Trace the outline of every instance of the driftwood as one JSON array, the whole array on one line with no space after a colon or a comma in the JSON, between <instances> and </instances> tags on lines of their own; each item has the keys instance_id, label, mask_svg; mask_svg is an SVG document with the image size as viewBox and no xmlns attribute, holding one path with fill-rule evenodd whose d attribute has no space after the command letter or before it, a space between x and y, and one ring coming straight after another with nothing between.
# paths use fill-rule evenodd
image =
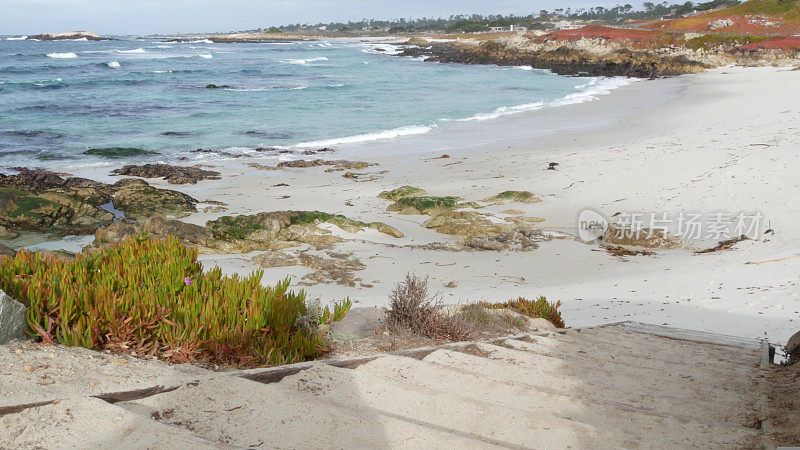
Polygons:
<instances>
[{"instance_id":1,"label":"driftwood","mask_svg":"<svg viewBox=\"0 0 800 450\"><path fill-rule=\"evenodd\" d=\"M709 253L717 251L730 249L733 245L739 242L750 239L745 235L741 235L741 236L718 242L717 246L706 249L700 250L694 253L697 254Z\"/></svg>"},{"instance_id":2,"label":"driftwood","mask_svg":"<svg viewBox=\"0 0 800 450\"><path fill-rule=\"evenodd\" d=\"M773 262L778 262L796 258L800 258L800 255L795 255L791 256L777 259L766 260L760 261L753 261L745 263L753 265L766 263Z\"/></svg>"},{"instance_id":3,"label":"driftwood","mask_svg":"<svg viewBox=\"0 0 800 450\"><path fill-rule=\"evenodd\" d=\"M601 245L601 250L592 249L595 251L604 251L618 257L630 256L645 255L654 255L655 252L647 250L636 250L617 245Z\"/></svg>"}]
</instances>

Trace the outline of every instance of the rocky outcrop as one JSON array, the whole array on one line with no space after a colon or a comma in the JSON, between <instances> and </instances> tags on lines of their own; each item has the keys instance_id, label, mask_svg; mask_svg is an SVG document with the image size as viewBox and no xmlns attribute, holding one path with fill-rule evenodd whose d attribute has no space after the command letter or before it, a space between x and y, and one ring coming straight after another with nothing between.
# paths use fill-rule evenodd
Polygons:
<instances>
[{"instance_id":1,"label":"rocky outcrop","mask_svg":"<svg viewBox=\"0 0 800 450\"><path fill-rule=\"evenodd\" d=\"M71 32L53 33L48 32L37 35L29 36L27 39L45 41L68 40L85 39L91 41L109 40L109 38L105 38L95 33L84 31L69 31Z\"/></svg>"},{"instance_id":2,"label":"rocky outcrop","mask_svg":"<svg viewBox=\"0 0 800 450\"><path fill-rule=\"evenodd\" d=\"M25 332L27 326L26 321L26 315L27 309L24 305L7 295L4 291L0 290L0 344L4 344L12 340L19 339L25 339L27 336Z\"/></svg>"},{"instance_id":3,"label":"rocky outcrop","mask_svg":"<svg viewBox=\"0 0 800 450\"><path fill-rule=\"evenodd\" d=\"M296 266L303 266L313 270L301 278L299 285L313 285L321 283L334 283L345 286L355 287L358 283L363 287L371 287L362 283L362 279L355 276L354 272L365 269L366 265L348 253L339 253L332 251L327 251L324 255L313 254L308 251L300 251L296 255L280 251L272 251L255 256L252 261L262 267L266 268Z\"/></svg>"},{"instance_id":4,"label":"rocky outcrop","mask_svg":"<svg viewBox=\"0 0 800 450\"><path fill-rule=\"evenodd\" d=\"M603 243L608 244L627 247L634 247L650 249L674 249L682 246L683 242L676 237L671 236L659 229L652 229L644 228L636 230L623 227L617 224L611 224L606 230L602 238Z\"/></svg>"},{"instance_id":5,"label":"rocky outcrop","mask_svg":"<svg viewBox=\"0 0 800 450\"><path fill-rule=\"evenodd\" d=\"M186 245L198 248L201 253L243 253L261 250L271 250L275 251L304 244L319 248L328 248L333 244L345 240L319 225L325 223L330 224L348 232L355 233L369 228L394 237L403 237L402 233L393 227L380 222L364 223L344 216L313 211L271 211L252 215L226 216L207 222L206 226L190 224L178 220L155 217L142 220L136 223L115 223L96 232L92 248L98 248L108 244L121 242L128 236L146 233L153 238L165 238L171 235L175 236Z\"/></svg>"},{"instance_id":6,"label":"rocky outcrop","mask_svg":"<svg viewBox=\"0 0 800 450\"><path fill-rule=\"evenodd\" d=\"M145 178L162 178L171 184L195 184L199 181L206 180L217 180L221 179L220 172L201 169L197 167L177 166L166 164L146 164L144 165L126 165L119 169L113 170L112 174L138 177Z\"/></svg>"},{"instance_id":7,"label":"rocky outcrop","mask_svg":"<svg viewBox=\"0 0 800 450\"><path fill-rule=\"evenodd\" d=\"M80 234L93 231L116 221L113 208L123 213L129 218L172 215L181 216L195 211L196 200L189 196L175 191L154 188L143 180L129 179L111 185L83 178L73 177L48 171L17 168L19 174L7 176L0 174L0 224L5 234L11 236L22 230L71 234Z\"/></svg>"},{"instance_id":8,"label":"rocky outcrop","mask_svg":"<svg viewBox=\"0 0 800 450\"><path fill-rule=\"evenodd\" d=\"M155 216L169 216L182 217L196 211L195 205L198 201L188 195L176 191L154 188L143 180L135 179L125 179L113 184L114 190L113 203L114 207L124 212L127 217L134 219Z\"/></svg>"},{"instance_id":9,"label":"rocky outcrop","mask_svg":"<svg viewBox=\"0 0 800 450\"><path fill-rule=\"evenodd\" d=\"M210 231L205 227L187 223L179 220L160 217L154 217L134 223L118 222L96 231L92 247L98 247L108 244L120 243L128 237L145 233L154 238L165 239L171 235L177 237L183 244L204 249L210 249L214 247L214 239Z\"/></svg>"},{"instance_id":10,"label":"rocky outcrop","mask_svg":"<svg viewBox=\"0 0 800 450\"><path fill-rule=\"evenodd\" d=\"M326 166L333 166L325 170L330 172L334 171L355 170L361 170L371 166L376 166L376 163L369 163L361 161L337 160L330 160L317 159L313 160L300 160L284 161L277 164L276 168L280 169L285 168L302 168Z\"/></svg>"},{"instance_id":11,"label":"rocky outcrop","mask_svg":"<svg viewBox=\"0 0 800 450\"><path fill-rule=\"evenodd\" d=\"M323 247L341 241L341 237L334 235L328 230L317 226L324 223L333 225L346 232L355 233L368 228L398 238L404 235L395 228L380 222L367 223L351 219L341 215L314 211L271 211L253 215L225 216L207 223L207 227L218 241L215 245L226 251L244 252L257 250L285 248L303 243L319 247Z\"/></svg>"},{"instance_id":12,"label":"rocky outcrop","mask_svg":"<svg viewBox=\"0 0 800 450\"><path fill-rule=\"evenodd\" d=\"M426 61L431 62L477 64L492 64L504 66L529 66L541 69L547 69L561 75L620 76L651 78L699 72L706 68L706 64L690 59L684 55L674 55L652 50L628 48L621 45L593 51L586 42L576 42L568 40L552 41L539 43L528 41L521 45L519 41L491 40L471 45L456 43L434 43L424 46L409 46L399 53L400 56L427 57ZM596 46L604 45L597 38Z\"/></svg>"}]
</instances>

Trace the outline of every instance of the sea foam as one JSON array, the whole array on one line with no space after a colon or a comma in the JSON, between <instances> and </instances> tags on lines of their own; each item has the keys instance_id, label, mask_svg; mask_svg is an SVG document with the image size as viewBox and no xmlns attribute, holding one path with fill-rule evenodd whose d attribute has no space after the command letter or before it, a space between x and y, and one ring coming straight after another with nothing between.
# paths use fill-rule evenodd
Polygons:
<instances>
[{"instance_id":1,"label":"sea foam","mask_svg":"<svg viewBox=\"0 0 800 450\"><path fill-rule=\"evenodd\" d=\"M290 60L282 61L288 64L301 65L306 65L309 63L323 61L328 61L327 57L321 56L323 57L318 57L302 59L294 59Z\"/></svg>"},{"instance_id":2,"label":"sea foam","mask_svg":"<svg viewBox=\"0 0 800 450\"><path fill-rule=\"evenodd\" d=\"M142 54L147 52L142 48L136 48L138 49L128 50L115 50L113 51L117 53L128 54Z\"/></svg>"},{"instance_id":3,"label":"sea foam","mask_svg":"<svg viewBox=\"0 0 800 450\"><path fill-rule=\"evenodd\" d=\"M337 145L359 143L380 140L393 139L398 137L422 134L432 131L435 126L415 125L405 126L387 130L344 137L305 142L294 145L293 147L300 148L305 148L328 147Z\"/></svg>"},{"instance_id":4,"label":"sea foam","mask_svg":"<svg viewBox=\"0 0 800 450\"><path fill-rule=\"evenodd\" d=\"M78 58L78 54L71 52L67 52L65 53L49 53L45 55L48 57L58 59L67 59Z\"/></svg>"},{"instance_id":5,"label":"sea foam","mask_svg":"<svg viewBox=\"0 0 800 450\"><path fill-rule=\"evenodd\" d=\"M116 61L112 61L105 64L110 68L116 69L121 68L121 67L120 63Z\"/></svg>"}]
</instances>

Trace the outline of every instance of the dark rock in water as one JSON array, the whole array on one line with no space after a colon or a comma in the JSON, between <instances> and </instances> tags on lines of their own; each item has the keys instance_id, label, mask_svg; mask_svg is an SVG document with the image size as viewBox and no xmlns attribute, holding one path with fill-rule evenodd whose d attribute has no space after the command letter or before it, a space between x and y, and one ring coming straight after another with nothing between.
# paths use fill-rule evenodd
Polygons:
<instances>
[{"instance_id":1,"label":"dark rock in water","mask_svg":"<svg viewBox=\"0 0 800 450\"><path fill-rule=\"evenodd\" d=\"M143 165L127 165L119 169L113 170L111 174L131 176L146 178L163 178L171 184L195 184L199 181L208 179L213 180L217 180L221 179L219 172L206 170L195 167L176 166L165 164L147 164Z\"/></svg>"},{"instance_id":2,"label":"dark rock in water","mask_svg":"<svg viewBox=\"0 0 800 450\"><path fill-rule=\"evenodd\" d=\"M186 132L167 131L160 134L164 136L177 137L188 137L193 136L196 134L191 132Z\"/></svg>"},{"instance_id":3,"label":"dark rock in water","mask_svg":"<svg viewBox=\"0 0 800 450\"><path fill-rule=\"evenodd\" d=\"M297 133L287 132L276 132L254 131L245 131L244 134L269 139L289 139L295 136Z\"/></svg>"},{"instance_id":4,"label":"dark rock in water","mask_svg":"<svg viewBox=\"0 0 800 450\"><path fill-rule=\"evenodd\" d=\"M8 238L23 230L69 234L83 234L114 222L114 215L102 207L110 202L128 217L136 218L164 215L184 215L195 211L196 199L175 191L154 188L142 180L124 180L114 185L77 177L73 177L44 170L32 170L21 167L18 175L0 175L0 227Z\"/></svg>"},{"instance_id":5,"label":"dark rock in water","mask_svg":"<svg viewBox=\"0 0 800 450\"><path fill-rule=\"evenodd\" d=\"M150 151L138 148L128 147L107 147L103 148L92 148L83 152L83 154L101 156L115 159L119 158L159 154L156 152Z\"/></svg>"},{"instance_id":6,"label":"dark rock in water","mask_svg":"<svg viewBox=\"0 0 800 450\"><path fill-rule=\"evenodd\" d=\"M233 87L229 85L223 85L209 84L204 87L207 89L229 89Z\"/></svg>"},{"instance_id":7,"label":"dark rock in water","mask_svg":"<svg viewBox=\"0 0 800 450\"><path fill-rule=\"evenodd\" d=\"M84 39L91 41L111 40L109 38L105 38L95 33L84 31L69 31L71 32L57 33L43 33L38 35L28 36L28 39L34 40L47 41L67 40Z\"/></svg>"}]
</instances>

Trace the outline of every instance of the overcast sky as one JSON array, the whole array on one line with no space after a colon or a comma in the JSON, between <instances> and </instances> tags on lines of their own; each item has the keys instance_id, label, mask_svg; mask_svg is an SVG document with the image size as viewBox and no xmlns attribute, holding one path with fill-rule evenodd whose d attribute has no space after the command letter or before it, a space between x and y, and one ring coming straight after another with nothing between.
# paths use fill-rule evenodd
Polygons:
<instances>
[{"instance_id":1,"label":"overcast sky","mask_svg":"<svg viewBox=\"0 0 800 450\"><path fill-rule=\"evenodd\" d=\"M31 34L49 31L89 30L102 34L136 34L229 31L298 23L311 23L354 20L365 18L389 19L394 18L446 17L452 14L508 14L527 15L543 9L550 10L561 7L613 6L620 2L601 0L331 0L317 1L309 0L0 0L0 34Z\"/></svg>"}]
</instances>

